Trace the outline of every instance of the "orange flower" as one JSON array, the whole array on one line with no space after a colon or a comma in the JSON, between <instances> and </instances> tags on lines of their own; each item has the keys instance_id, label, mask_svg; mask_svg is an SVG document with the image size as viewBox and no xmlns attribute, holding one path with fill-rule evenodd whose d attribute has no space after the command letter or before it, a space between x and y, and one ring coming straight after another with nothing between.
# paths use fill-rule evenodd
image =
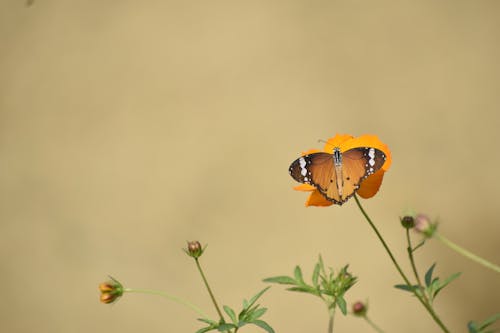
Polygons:
<instances>
[{"instance_id":1,"label":"orange flower","mask_svg":"<svg viewBox=\"0 0 500 333\"><path fill-rule=\"evenodd\" d=\"M366 199L374 196L378 191L383 179L384 174L389 168L392 162L391 155L389 148L374 135L365 135L355 138L353 136L344 134L338 134L334 137L329 139L325 144L323 152L332 153L334 147L338 147L341 153L354 148L363 147L369 147L378 149L384 153L386 157L386 160L380 169L362 181L357 192L359 196ZM325 198L325 196L314 186L307 184L302 184L293 188L298 191L302 191L311 192L311 193L305 204L307 206L329 206L333 204L333 202ZM323 151L312 149L303 153L302 156L313 153Z\"/></svg>"}]
</instances>

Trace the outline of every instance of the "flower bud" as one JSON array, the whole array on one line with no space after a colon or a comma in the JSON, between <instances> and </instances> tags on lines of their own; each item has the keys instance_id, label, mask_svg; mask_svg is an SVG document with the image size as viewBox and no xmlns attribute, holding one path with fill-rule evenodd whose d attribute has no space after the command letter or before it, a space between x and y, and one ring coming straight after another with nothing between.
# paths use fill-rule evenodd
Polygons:
<instances>
[{"instance_id":1,"label":"flower bud","mask_svg":"<svg viewBox=\"0 0 500 333\"><path fill-rule=\"evenodd\" d=\"M352 307L352 311L354 315L359 316L365 316L367 311L367 308L363 302L359 301L355 303L354 303Z\"/></svg>"},{"instance_id":2,"label":"flower bud","mask_svg":"<svg viewBox=\"0 0 500 333\"><path fill-rule=\"evenodd\" d=\"M107 282L99 284L99 290L102 292L100 293L105 293L110 292L114 290L114 288L113 284L109 282Z\"/></svg>"},{"instance_id":3,"label":"flower bud","mask_svg":"<svg viewBox=\"0 0 500 333\"><path fill-rule=\"evenodd\" d=\"M410 215L403 216L405 217L400 218L400 221L402 225L405 229L409 229L414 227L415 223L414 217Z\"/></svg>"},{"instance_id":4,"label":"flower bud","mask_svg":"<svg viewBox=\"0 0 500 333\"><path fill-rule=\"evenodd\" d=\"M428 238L432 237L437 227L437 223L432 223L430 219L427 215L423 214L418 214L415 219L415 225L414 229L418 232L423 234Z\"/></svg>"},{"instance_id":5,"label":"flower bud","mask_svg":"<svg viewBox=\"0 0 500 333\"><path fill-rule=\"evenodd\" d=\"M109 304L115 301L115 300L119 297L109 293L102 293L100 297L100 301L105 304Z\"/></svg>"},{"instance_id":6,"label":"flower bud","mask_svg":"<svg viewBox=\"0 0 500 333\"><path fill-rule=\"evenodd\" d=\"M187 251L185 248L184 250L188 255L196 259L200 257L203 253L204 249L198 241L189 241L191 242L187 242Z\"/></svg>"},{"instance_id":7,"label":"flower bud","mask_svg":"<svg viewBox=\"0 0 500 333\"><path fill-rule=\"evenodd\" d=\"M100 284L99 287L100 293L101 291L100 301L105 304L109 304L114 302L123 295L124 290L122 284L114 278L110 277L112 279L111 280Z\"/></svg>"}]
</instances>

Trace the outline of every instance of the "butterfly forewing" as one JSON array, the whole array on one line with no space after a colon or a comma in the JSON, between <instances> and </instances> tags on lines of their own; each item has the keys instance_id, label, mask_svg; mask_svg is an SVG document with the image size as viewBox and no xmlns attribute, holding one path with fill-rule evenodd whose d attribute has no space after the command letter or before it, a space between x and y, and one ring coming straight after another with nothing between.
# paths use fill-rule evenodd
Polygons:
<instances>
[{"instance_id":1,"label":"butterfly forewing","mask_svg":"<svg viewBox=\"0 0 500 333\"><path fill-rule=\"evenodd\" d=\"M299 158L292 163L289 168L290 174L296 181L313 185L325 189L329 183L334 173L333 162L332 155L327 153L319 152L321 153L316 153L305 155Z\"/></svg>"}]
</instances>

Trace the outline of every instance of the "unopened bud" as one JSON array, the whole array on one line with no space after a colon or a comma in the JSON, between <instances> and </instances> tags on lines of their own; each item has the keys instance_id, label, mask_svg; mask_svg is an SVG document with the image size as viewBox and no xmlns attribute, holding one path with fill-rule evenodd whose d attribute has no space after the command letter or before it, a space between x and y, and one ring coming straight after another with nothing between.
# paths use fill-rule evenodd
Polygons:
<instances>
[{"instance_id":1,"label":"unopened bud","mask_svg":"<svg viewBox=\"0 0 500 333\"><path fill-rule=\"evenodd\" d=\"M405 229L409 229L414 227L415 223L415 220L413 216L409 215L408 215L401 218L400 217L400 221L402 225Z\"/></svg>"},{"instance_id":2,"label":"unopened bud","mask_svg":"<svg viewBox=\"0 0 500 333\"><path fill-rule=\"evenodd\" d=\"M365 304L360 301L357 302L352 305L352 311L354 315L359 316L365 316L367 311L367 306L366 308Z\"/></svg>"},{"instance_id":3,"label":"unopened bud","mask_svg":"<svg viewBox=\"0 0 500 333\"><path fill-rule=\"evenodd\" d=\"M437 223L432 223L430 219L427 215L423 214L418 214L415 219L415 225L414 229L418 232L423 234L427 237L432 237L437 227Z\"/></svg>"},{"instance_id":4,"label":"unopened bud","mask_svg":"<svg viewBox=\"0 0 500 333\"><path fill-rule=\"evenodd\" d=\"M123 295L124 290L122 284L114 278L110 277L112 279L111 280L100 284L99 289L101 293L100 298L101 303L109 304L114 302Z\"/></svg>"},{"instance_id":5,"label":"unopened bud","mask_svg":"<svg viewBox=\"0 0 500 333\"><path fill-rule=\"evenodd\" d=\"M190 256L196 259L200 257L203 253L204 249L198 241L191 241L187 243L187 250L185 249L184 251Z\"/></svg>"},{"instance_id":6,"label":"unopened bud","mask_svg":"<svg viewBox=\"0 0 500 333\"><path fill-rule=\"evenodd\" d=\"M109 304L115 301L118 297L112 294L108 293L102 293L100 297L100 301L105 304Z\"/></svg>"}]
</instances>

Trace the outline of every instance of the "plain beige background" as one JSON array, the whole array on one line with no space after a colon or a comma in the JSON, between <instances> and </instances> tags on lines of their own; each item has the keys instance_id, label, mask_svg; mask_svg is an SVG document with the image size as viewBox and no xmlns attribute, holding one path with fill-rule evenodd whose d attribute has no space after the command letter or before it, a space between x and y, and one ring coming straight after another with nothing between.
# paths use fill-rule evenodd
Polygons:
<instances>
[{"instance_id":1,"label":"plain beige background","mask_svg":"<svg viewBox=\"0 0 500 333\"><path fill-rule=\"evenodd\" d=\"M99 303L97 286L110 273L128 286L162 289L186 298L216 316L192 261L180 250L188 239L210 244L202 261L220 303L238 307L242 300L264 287L261 278L290 273L298 263L309 276L318 254L334 269L348 264L360 281L347 295L348 302L369 299L371 318L388 332L440 332L415 299L391 287L401 280L352 200L342 207L304 208L305 194L290 189L295 185L286 168L303 150L323 146L316 141L341 133L376 133L393 151L393 163L376 198L362 201L407 271L404 234L397 217L408 207L440 218L442 234L495 263L499 262L500 67L500 2L494 1L90 1L36 0L29 8L22 0L3 0L0 4L0 263L0 332L193 332L200 327L194 312L158 297L130 294L111 307ZM500 276L463 258L433 240L417 253L417 261L422 270L438 261L437 274L444 277L460 270L464 274L438 297L435 308L453 332L465 332L468 319L483 319L500 310ZM274 286L261 300L270 309L264 318L280 333L326 332L327 314L321 301ZM336 319L336 332L372 332L362 320L339 315ZM262 332L250 327L241 332Z\"/></svg>"}]
</instances>

